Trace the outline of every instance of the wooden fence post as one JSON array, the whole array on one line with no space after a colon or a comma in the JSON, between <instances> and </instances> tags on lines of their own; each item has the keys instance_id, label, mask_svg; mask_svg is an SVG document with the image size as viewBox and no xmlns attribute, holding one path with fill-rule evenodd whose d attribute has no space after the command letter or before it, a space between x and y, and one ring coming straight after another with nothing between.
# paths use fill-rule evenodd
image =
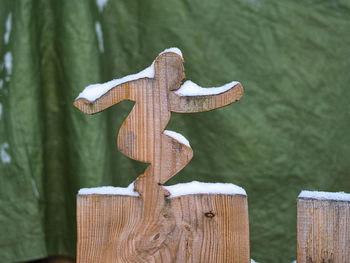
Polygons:
<instances>
[{"instance_id":1,"label":"wooden fence post","mask_svg":"<svg viewBox=\"0 0 350 263\"><path fill-rule=\"evenodd\" d=\"M102 84L96 84L86 87L73 104L87 115L97 113L124 100L136 101L133 109L122 125L117 140L119 150L128 157L149 164L145 171L135 180L133 190L137 191L138 196L129 196L121 194L97 194L77 195L78 245L77 262L165 262L187 262L248 263L250 259L249 248L249 234L247 200L245 192L222 192L223 185L210 194L205 191L170 198L172 193L164 184L186 166L194 156L188 140L176 132L165 130L171 116L171 112L184 113L192 113L210 111L230 104L240 99L243 95L243 89L240 83L234 81L218 88L202 88L189 80L182 84L185 75L181 50L171 48L159 54L150 67L136 74L131 75ZM200 189L211 187L202 185Z\"/></svg>"},{"instance_id":2,"label":"wooden fence post","mask_svg":"<svg viewBox=\"0 0 350 263\"><path fill-rule=\"evenodd\" d=\"M297 263L350 263L350 194L322 192L302 191L299 196L297 202Z\"/></svg>"},{"instance_id":3,"label":"wooden fence post","mask_svg":"<svg viewBox=\"0 0 350 263\"><path fill-rule=\"evenodd\" d=\"M88 195L78 195L77 204L78 239L77 250L77 262L81 263L94 262L116 262L120 263L127 262L184 263L192 262L203 263L207 262L226 263L250 263L249 231L247 197L242 195L198 194L168 198L167 204L162 210L161 215L155 215L151 218L145 218L141 197L133 196L97 194ZM137 234L141 231L142 235Z\"/></svg>"}]
</instances>

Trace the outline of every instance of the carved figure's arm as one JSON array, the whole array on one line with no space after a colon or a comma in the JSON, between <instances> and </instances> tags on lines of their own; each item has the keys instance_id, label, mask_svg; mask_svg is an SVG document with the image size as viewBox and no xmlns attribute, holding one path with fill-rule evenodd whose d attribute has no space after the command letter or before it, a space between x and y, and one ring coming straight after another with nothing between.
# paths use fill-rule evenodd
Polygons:
<instances>
[{"instance_id":1,"label":"carved figure's arm","mask_svg":"<svg viewBox=\"0 0 350 263\"><path fill-rule=\"evenodd\" d=\"M244 90L240 83L236 82L232 82L227 84L222 87L218 88L202 88L190 81L186 81L181 87L180 89L173 91L169 92L170 109L172 112L183 113L190 113L203 112L213 110L230 104L234 102L239 100L243 96Z\"/></svg>"},{"instance_id":2,"label":"carved figure's arm","mask_svg":"<svg viewBox=\"0 0 350 263\"><path fill-rule=\"evenodd\" d=\"M93 114L97 113L118 103L124 100L136 100L132 96L133 92L130 91L136 88L143 81L149 81L148 79L144 78L122 83L111 88L107 87L108 91L105 93L100 94L97 92L101 91L101 85L108 84L96 84L88 86L77 98L74 103L74 104L78 109L87 114Z\"/></svg>"}]
</instances>

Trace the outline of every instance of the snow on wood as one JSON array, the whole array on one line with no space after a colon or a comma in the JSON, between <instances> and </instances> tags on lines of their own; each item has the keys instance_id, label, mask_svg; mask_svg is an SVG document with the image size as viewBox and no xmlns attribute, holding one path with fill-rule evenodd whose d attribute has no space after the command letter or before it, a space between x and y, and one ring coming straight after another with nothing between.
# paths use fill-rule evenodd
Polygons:
<instances>
[{"instance_id":1,"label":"snow on wood","mask_svg":"<svg viewBox=\"0 0 350 263\"><path fill-rule=\"evenodd\" d=\"M220 87L216 87L206 88L201 87L195 83L189 80L187 80L179 89L174 91L177 94L181 96L198 96L215 95L223 93L228 90L232 88L236 85L240 83L236 81L233 81L224 85Z\"/></svg>"},{"instance_id":2,"label":"snow on wood","mask_svg":"<svg viewBox=\"0 0 350 263\"><path fill-rule=\"evenodd\" d=\"M155 61L152 62L151 66L150 66L143 70L138 73L125 76L121 78L112 80L108 82L104 83L92 84L86 87L79 95L76 99L77 100L81 98L83 98L87 100L91 103L93 102L102 96L106 93L111 89L123 83L143 78L154 78L154 65ZM173 48L166 49L157 56L158 57L163 54L169 52L175 53L182 57L182 52L177 48L173 47Z\"/></svg>"},{"instance_id":3,"label":"snow on wood","mask_svg":"<svg viewBox=\"0 0 350 263\"><path fill-rule=\"evenodd\" d=\"M308 191L304 190L299 194L298 198L310 199L325 200L345 201L350 201L350 194L342 192L333 192L313 191Z\"/></svg>"},{"instance_id":4,"label":"snow on wood","mask_svg":"<svg viewBox=\"0 0 350 263\"><path fill-rule=\"evenodd\" d=\"M159 54L157 57L158 57L163 54L166 53L170 52L173 53L174 53L180 56L181 57L183 57L181 50L175 47L170 48L166 49L160 53ZM153 61L152 66L154 63Z\"/></svg>"},{"instance_id":5,"label":"snow on wood","mask_svg":"<svg viewBox=\"0 0 350 263\"><path fill-rule=\"evenodd\" d=\"M12 13L9 13L9 14L6 21L6 30L4 36L4 43L7 44L8 44L10 36L12 21Z\"/></svg>"},{"instance_id":6,"label":"snow on wood","mask_svg":"<svg viewBox=\"0 0 350 263\"><path fill-rule=\"evenodd\" d=\"M239 195L245 195L246 197L246 192L243 188L233 184L227 183L206 183L195 181L188 183L182 183L170 186L163 186L171 193L170 197L174 197L186 195L199 194L218 194Z\"/></svg>"},{"instance_id":7,"label":"snow on wood","mask_svg":"<svg viewBox=\"0 0 350 263\"><path fill-rule=\"evenodd\" d=\"M238 195L242 195L247 196L246 192L243 188L233 184L227 183L206 183L195 181L188 183L182 183L174 185L163 187L171 193L170 198L175 197L186 195L201 194L219 194ZM119 195L138 196L137 192L134 191L134 186L132 182L127 188L107 186L90 188L83 188L79 190L78 194L81 195L97 194L112 195Z\"/></svg>"},{"instance_id":8,"label":"snow on wood","mask_svg":"<svg viewBox=\"0 0 350 263\"><path fill-rule=\"evenodd\" d=\"M181 134L173 131L167 130L165 130L164 133L165 134L173 138L183 144L189 147L190 147L189 141Z\"/></svg>"},{"instance_id":9,"label":"snow on wood","mask_svg":"<svg viewBox=\"0 0 350 263\"><path fill-rule=\"evenodd\" d=\"M99 187L87 188L83 188L78 191L78 194L81 195L97 194L104 195L121 195L134 196L138 196L138 193L134 191L134 182L127 187L126 188L122 187L105 186Z\"/></svg>"}]
</instances>

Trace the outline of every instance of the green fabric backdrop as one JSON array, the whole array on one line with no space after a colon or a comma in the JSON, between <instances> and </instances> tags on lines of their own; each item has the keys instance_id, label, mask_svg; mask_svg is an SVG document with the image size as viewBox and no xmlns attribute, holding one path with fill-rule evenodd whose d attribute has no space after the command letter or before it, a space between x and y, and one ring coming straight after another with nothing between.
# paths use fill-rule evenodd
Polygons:
<instances>
[{"instance_id":1,"label":"green fabric backdrop","mask_svg":"<svg viewBox=\"0 0 350 263\"><path fill-rule=\"evenodd\" d=\"M220 85L238 79L246 90L242 100L228 107L206 113L182 115L173 113L168 129L182 133L189 140L194 151L194 157L189 166L172 179L169 184L194 180L209 182L230 182L244 187L248 193L252 257L259 262L290 262L296 258L296 198L302 189L350 192L350 87L350 2L346 0L299 0L293 1L273 0L235 0L117 1L109 0L101 11L95 1L1 0L0 5L0 221L0 262L15 262L33 259L55 254L75 255L76 232L75 213L75 199L78 188L107 185L127 186L146 166L119 154L116 145L117 131L132 107L133 102L124 102L97 115L85 115L72 106L73 100L86 85L108 80L137 72L150 65L159 52L168 47L177 46L184 52L186 77L203 86ZM99 43L96 31L96 22L101 24L103 42ZM11 20L11 30L6 29L6 20ZM9 63L12 55L12 69ZM8 44L5 37L9 33Z\"/></svg>"}]
</instances>

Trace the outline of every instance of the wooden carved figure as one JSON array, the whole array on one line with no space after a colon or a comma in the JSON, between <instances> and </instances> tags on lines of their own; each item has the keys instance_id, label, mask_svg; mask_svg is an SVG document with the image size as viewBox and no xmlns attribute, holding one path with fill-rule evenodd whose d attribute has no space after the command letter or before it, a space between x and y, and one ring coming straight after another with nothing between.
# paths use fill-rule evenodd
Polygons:
<instances>
[{"instance_id":1,"label":"wooden carved figure","mask_svg":"<svg viewBox=\"0 0 350 263\"><path fill-rule=\"evenodd\" d=\"M74 105L83 112L89 114L97 113L122 101L127 100L135 101L134 107L120 128L117 140L118 149L125 155L135 160L149 164L144 173L138 176L134 183L134 190L138 193L137 197L133 196L114 196L114 201L109 200L105 202L117 202L120 207L127 199L132 200L128 205L135 205L135 211L128 212L130 217L139 216L138 220L132 219L122 219L129 222L129 226L122 222L117 236L110 233L108 239L94 256L93 262L246 262L244 261L225 261L228 257L213 261L203 261L193 257L193 247L186 252L178 250L192 239L185 233L191 231L186 229L190 225L184 223L177 213L180 208L169 198L171 194L163 185L188 164L193 156L193 152L187 140L181 134L165 130L172 112L183 113L192 113L208 111L228 105L240 99L243 94L243 89L239 82L232 82L218 88L202 88L189 80L182 84L185 77L182 53L178 48L171 48L160 53L151 66L137 74L131 75L102 84L89 85L77 98ZM78 235L78 262L87 262L79 249L83 246ZM86 229L79 230L79 210L78 212L78 232ZM249 259L249 252L244 256ZM115 215L113 220L119 220Z\"/></svg>"}]
</instances>

